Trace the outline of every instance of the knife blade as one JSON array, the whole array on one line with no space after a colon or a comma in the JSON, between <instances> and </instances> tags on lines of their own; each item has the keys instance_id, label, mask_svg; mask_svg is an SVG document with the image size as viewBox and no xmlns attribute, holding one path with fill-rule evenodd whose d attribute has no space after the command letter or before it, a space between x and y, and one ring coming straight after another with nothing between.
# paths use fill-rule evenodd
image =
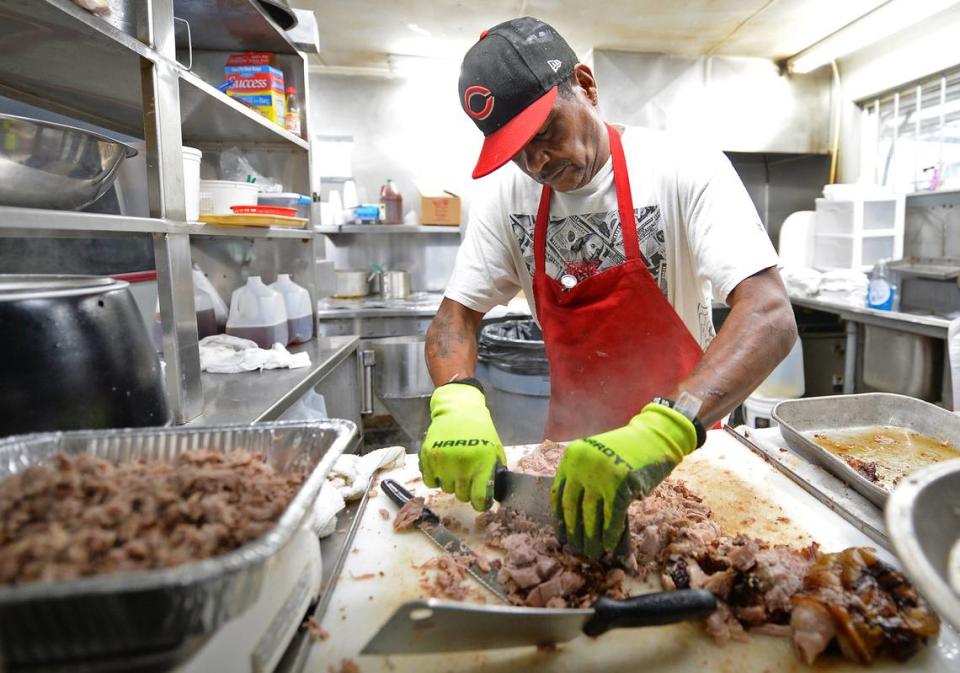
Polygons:
<instances>
[{"instance_id":1,"label":"knife blade","mask_svg":"<svg viewBox=\"0 0 960 673\"><path fill-rule=\"evenodd\" d=\"M522 512L532 520L543 525L554 527L554 522L550 494L554 477L513 472L502 466L498 466L494 479L494 498L503 506Z\"/></svg>"},{"instance_id":2,"label":"knife blade","mask_svg":"<svg viewBox=\"0 0 960 673\"><path fill-rule=\"evenodd\" d=\"M492 568L487 571L481 569L479 563L480 557L447 528L443 524L436 513L424 506L421 515L413 525L443 551L471 557L471 563L465 570L485 588L505 603L510 604L507 592L497 579L498 569ZM396 504L401 507L414 498L413 494L393 479L385 479L380 482L381 489Z\"/></svg>"},{"instance_id":3,"label":"knife blade","mask_svg":"<svg viewBox=\"0 0 960 673\"><path fill-rule=\"evenodd\" d=\"M401 605L364 647L360 654L409 654L505 648L567 642L582 634L596 637L612 629L662 625L706 617L716 609L716 598L707 590L682 590L651 593L620 600L600 597L591 608L581 609L512 607L472 605L435 600L415 601Z\"/></svg>"}]
</instances>

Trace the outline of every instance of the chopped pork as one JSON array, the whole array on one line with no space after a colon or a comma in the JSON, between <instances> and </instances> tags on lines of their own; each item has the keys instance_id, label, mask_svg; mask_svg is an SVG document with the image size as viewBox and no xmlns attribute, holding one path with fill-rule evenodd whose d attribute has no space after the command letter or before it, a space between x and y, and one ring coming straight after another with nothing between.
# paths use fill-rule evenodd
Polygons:
<instances>
[{"instance_id":1,"label":"chopped pork","mask_svg":"<svg viewBox=\"0 0 960 673\"><path fill-rule=\"evenodd\" d=\"M886 651L901 660L911 657L927 639L937 634L938 621L901 575L882 563L869 550L852 549L836 554L821 554L815 544L804 548L791 548L741 536L724 536L709 507L680 480L666 479L648 498L632 503L628 511L631 553L624 567L637 576L659 575L666 589L701 588L711 591L718 599L718 610L706 619L706 630L718 644L748 639L748 632L791 638L797 657L809 664L836 639L844 656L867 664L877 652ZM502 509L478 515L477 524L488 544L506 551L499 577L515 604L539 607L578 607L590 605L599 596L624 597L624 573L609 556L591 563L560 546L552 530L543 528L518 512ZM553 474L563 454L564 446L547 441L518 462L521 470L539 474ZM858 568L851 586L822 590L816 577L838 578L838 566Z\"/></svg>"},{"instance_id":2,"label":"chopped pork","mask_svg":"<svg viewBox=\"0 0 960 673\"><path fill-rule=\"evenodd\" d=\"M0 482L0 584L67 580L90 575L161 568L223 554L263 535L273 526L301 486L306 472L281 474L265 463L262 454L240 451L187 450L171 461L143 460L116 464L87 454L57 454L48 462L33 466Z\"/></svg>"},{"instance_id":3,"label":"chopped pork","mask_svg":"<svg viewBox=\"0 0 960 673\"><path fill-rule=\"evenodd\" d=\"M792 597L795 609L791 620L794 650L806 663L812 663L826 648L835 636L841 651L846 657L860 664L870 664L880 653L886 653L899 661L907 661L930 639L939 633L939 620L929 609L903 575L881 560L869 548L850 548L839 553L821 555L805 578L803 591Z\"/></svg>"},{"instance_id":4,"label":"chopped pork","mask_svg":"<svg viewBox=\"0 0 960 673\"><path fill-rule=\"evenodd\" d=\"M404 504L397 513L394 519L393 526L396 531L406 531L413 527L419 520L422 515L425 504L424 497L415 497Z\"/></svg>"}]
</instances>

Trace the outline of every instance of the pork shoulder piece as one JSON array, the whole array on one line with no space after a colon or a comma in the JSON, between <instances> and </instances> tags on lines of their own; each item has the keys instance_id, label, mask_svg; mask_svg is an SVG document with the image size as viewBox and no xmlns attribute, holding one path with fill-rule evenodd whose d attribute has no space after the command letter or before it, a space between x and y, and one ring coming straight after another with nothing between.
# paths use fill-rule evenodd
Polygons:
<instances>
[{"instance_id":1,"label":"pork shoulder piece","mask_svg":"<svg viewBox=\"0 0 960 673\"><path fill-rule=\"evenodd\" d=\"M804 590L792 597L795 614L798 607L802 610L795 618L794 648L806 662L813 662L826 646L822 642L829 632L822 626L818 637L813 620L826 621L831 625L841 652L856 663L869 664L880 654L888 654L898 661L905 661L912 657L927 640L939 633L939 620L902 574L881 560L869 548L851 548L835 554L821 554L804 579Z\"/></svg>"}]
</instances>

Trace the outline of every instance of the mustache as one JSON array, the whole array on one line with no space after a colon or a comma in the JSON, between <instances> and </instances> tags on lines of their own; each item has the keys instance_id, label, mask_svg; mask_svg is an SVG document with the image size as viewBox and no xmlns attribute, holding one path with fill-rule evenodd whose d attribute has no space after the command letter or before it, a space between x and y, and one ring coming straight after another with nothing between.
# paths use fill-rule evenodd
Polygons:
<instances>
[{"instance_id":1,"label":"mustache","mask_svg":"<svg viewBox=\"0 0 960 673\"><path fill-rule=\"evenodd\" d=\"M536 180L541 183L546 183L557 176L561 171L571 165L570 161L565 160L546 165L535 177Z\"/></svg>"}]
</instances>

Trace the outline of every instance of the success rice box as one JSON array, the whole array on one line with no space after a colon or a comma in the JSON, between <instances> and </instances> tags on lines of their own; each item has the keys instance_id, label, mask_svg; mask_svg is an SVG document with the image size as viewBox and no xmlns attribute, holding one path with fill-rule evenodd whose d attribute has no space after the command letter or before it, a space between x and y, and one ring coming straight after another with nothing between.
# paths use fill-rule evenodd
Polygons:
<instances>
[{"instance_id":1,"label":"success rice box","mask_svg":"<svg viewBox=\"0 0 960 673\"><path fill-rule=\"evenodd\" d=\"M282 126L285 112L284 85L284 77L282 71L275 66L273 54L266 52L249 52L230 55L225 65L225 79L233 84L227 91L228 95L243 101L250 105L266 118Z\"/></svg>"}]
</instances>

